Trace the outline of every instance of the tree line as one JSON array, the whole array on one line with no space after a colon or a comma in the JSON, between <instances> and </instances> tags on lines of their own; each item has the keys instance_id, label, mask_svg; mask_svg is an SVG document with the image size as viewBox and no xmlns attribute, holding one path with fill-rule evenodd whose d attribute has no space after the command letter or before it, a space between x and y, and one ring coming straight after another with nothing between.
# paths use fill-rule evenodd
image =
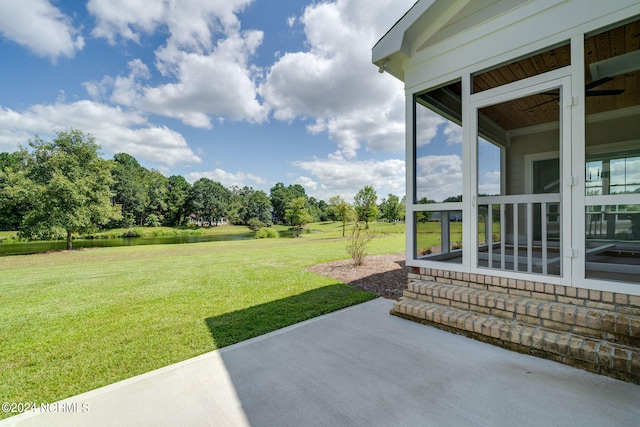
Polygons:
<instances>
[{"instance_id":1,"label":"tree line","mask_svg":"<svg viewBox=\"0 0 640 427\"><path fill-rule=\"evenodd\" d=\"M366 186L358 192L352 205L338 196L332 197L328 203L307 195L305 189L299 184L285 186L279 182L272 187L269 193L246 186L229 188L208 178L202 178L191 184L182 176L174 175L167 177L157 170L144 168L131 154L118 153L111 160L103 159L94 138L78 130L58 132L54 141L45 141L38 137L28 143L29 148L22 147L14 153L0 152L0 230L18 230L20 237L34 239L52 239L66 237L70 249L72 234L88 232L97 229L126 228L137 226L217 225L224 221L234 224L247 225L255 229L276 224L285 224L300 230L309 222L362 220L366 223L380 218L391 221L404 220L404 201L391 194L377 205L377 194L371 186Z\"/></svg>"}]
</instances>

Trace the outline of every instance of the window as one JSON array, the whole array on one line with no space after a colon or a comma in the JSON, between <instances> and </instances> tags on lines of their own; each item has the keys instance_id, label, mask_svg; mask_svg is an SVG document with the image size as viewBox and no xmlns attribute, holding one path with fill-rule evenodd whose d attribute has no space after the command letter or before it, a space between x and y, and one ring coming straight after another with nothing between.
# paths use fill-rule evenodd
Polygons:
<instances>
[{"instance_id":1,"label":"window","mask_svg":"<svg viewBox=\"0 0 640 427\"><path fill-rule=\"evenodd\" d=\"M463 173L461 111L461 83L457 82L416 95L414 105L414 192L413 196L414 214L412 219L414 226L414 258L457 263L462 263L462 209Z\"/></svg>"},{"instance_id":2,"label":"window","mask_svg":"<svg viewBox=\"0 0 640 427\"><path fill-rule=\"evenodd\" d=\"M434 203L458 201L462 194L462 139L461 116L460 83L459 82L418 95L415 104L415 192L414 199L415 203Z\"/></svg>"},{"instance_id":3,"label":"window","mask_svg":"<svg viewBox=\"0 0 640 427\"><path fill-rule=\"evenodd\" d=\"M589 196L640 193L640 148L633 148L628 151L610 153L594 154L587 156L585 175L586 189L586 195Z\"/></svg>"},{"instance_id":4,"label":"window","mask_svg":"<svg viewBox=\"0 0 640 427\"><path fill-rule=\"evenodd\" d=\"M585 159L585 278L615 280L640 283L640 125L640 93L637 89L640 85L640 45L637 38L640 33L640 20L636 18L628 22L585 36L585 108L586 112Z\"/></svg>"}]
</instances>

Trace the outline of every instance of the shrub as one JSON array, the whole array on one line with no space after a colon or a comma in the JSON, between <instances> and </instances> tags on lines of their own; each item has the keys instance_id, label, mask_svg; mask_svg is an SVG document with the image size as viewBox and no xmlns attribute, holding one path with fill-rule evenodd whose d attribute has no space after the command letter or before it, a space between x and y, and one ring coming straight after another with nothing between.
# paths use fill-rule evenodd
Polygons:
<instances>
[{"instance_id":1,"label":"shrub","mask_svg":"<svg viewBox=\"0 0 640 427\"><path fill-rule=\"evenodd\" d=\"M127 230L120 235L120 237L140 237L141 235L141 233L137 230L132 228Z\"/></svg>"},{"instance_id":2,"label":"shrub","mask_svg":"<svg viewBox=\"0 0 640 427\"><path fill-rule=\"evenodd\" d=\"M259 218L253 218L249 220L247 224L249 228L253 231L257 231L267 226L266 225L266 224L258 219Z\"/></svg>"},{"instance_id":3,"label":"shrub","mask_svg":"<svg viewBox=\"0 0 640 427\"><path fill-rule=\"evenodd\" d=\"M0 243L7 244L12 244L19 243L22 241L16 236L11 236L4 238L0 238Z\"/></svg>"},{"instance_id":4,"label":"shrub","mask_svg":"<svg viewBox=\"0 0 640 427\"><path fill-rule=\"evenodd\" d=\"M154 214L150 214L145 218L144 222L144 226L149 227L158 227L162 224L161 223L160 219Z\"/></svg>"},{"instance_id":5,"label":"shrub","mask_svg":"<svg viewBox=\"0 0 640 427\"><path fill-rule=\"evenodd\" d=\"M277 238L279 237L279 233L275 230L271 228L262 228L256 232L255 237L257 239L273 238Z\"/></svg>"},{"instance_id":6,"label":"shrub","mask_svg":"<svg viewBox=\"0 0 640 427\"><path fill-rule=\"evenodd\" d=\"M347 252L352 258L356 266L360 266L362 265L367 254L367 249L368 245L373 238L373 234L365 230L366 226L360 222L356 222L352 231L352 233L348 240L346 247Z\"/></svg>"}]
</instances>

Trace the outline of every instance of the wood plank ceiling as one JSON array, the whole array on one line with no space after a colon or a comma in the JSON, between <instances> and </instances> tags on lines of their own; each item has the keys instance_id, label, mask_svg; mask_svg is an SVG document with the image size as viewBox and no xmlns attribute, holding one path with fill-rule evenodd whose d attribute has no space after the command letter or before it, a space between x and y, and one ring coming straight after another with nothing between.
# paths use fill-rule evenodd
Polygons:
<instances>
[{"instance_id":1,"label":"wood plank ceiling","mask_svg":"<svg viewBox=\"0 0 640 427\"><path fill-rule=\"evenodd\" d=\"M559 110L557 102L560 93L556 90L542 93L484 108L481 112L507 131L559 120ZM567 44L473 76L473 91L476 93L566 66L570 65L570 46ZM640 50L640 19L589 37L585 39L585 67L587 85L593 81L589 65L604 60L627 53ZM590 89L595 92L602 90L625 90L619 95L595 95L586 97L586 111L588 115L634 106L640 105L640 72L636 70L615 76L613 79Z\"/></svg>"}]
</instances>

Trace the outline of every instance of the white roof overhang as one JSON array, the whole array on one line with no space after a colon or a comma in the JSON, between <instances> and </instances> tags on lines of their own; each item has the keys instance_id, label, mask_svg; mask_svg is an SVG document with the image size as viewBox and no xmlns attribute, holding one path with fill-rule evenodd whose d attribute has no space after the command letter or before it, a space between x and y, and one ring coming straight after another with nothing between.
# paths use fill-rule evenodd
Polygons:
<instances>
[{"instance_id":1,"label":"white roof overhang","mask_svg":"<svg viewBox=\"0 0 640 427\"><path fill-rule=\"evenodd\" d=\"M414 49L411 45L418 36L424 37L425 28L428 33L434 34L445 25L450 18L472 0L459 0L455 2L448 0L418 0L412 7L376 44L372 50L372 62L379 67L381 72L385 71L404 82L404 72L403 65L404 61L410 58Z\"/></svg>"}]
</instances>

